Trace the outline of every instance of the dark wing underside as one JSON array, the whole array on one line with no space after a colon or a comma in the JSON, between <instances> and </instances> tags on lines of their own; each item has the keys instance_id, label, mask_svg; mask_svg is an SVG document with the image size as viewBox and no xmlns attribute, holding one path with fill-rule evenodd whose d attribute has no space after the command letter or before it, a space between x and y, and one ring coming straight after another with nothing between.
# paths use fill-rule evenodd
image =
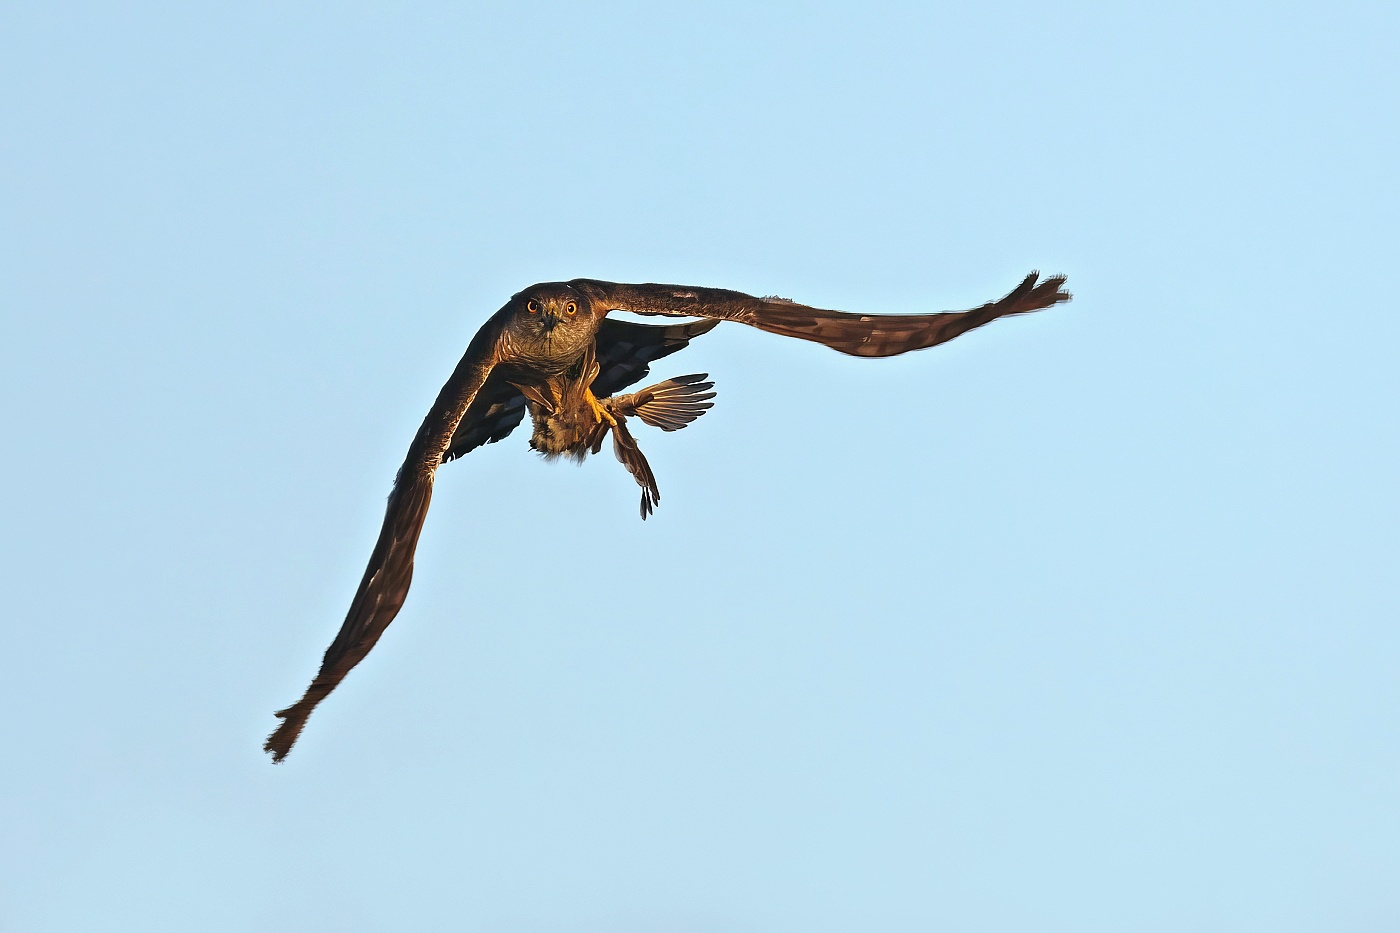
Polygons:
<instances>
[{"instance_id":1,"label":"dark wing underside","mask_svg":"<svg viewBox=\"0 0 1400 933\"><path fill-rule=\"evenodd\" d=\"M649 363L683 349L691 340L713 329L720 321L712 319L672 325L650 325L604 318L601 323L596 340L596 357L601 369L592 386L593 393L600 398L609 397L646 377L650 371Z\"/></svg>"},{"instance_id":2,"label":"dark wing underside","mask_svg":"<svg viewBox=\"0 0 1400 933\"><path fill-rule=\"evenodd\" d=\"M485 444L496 442L508 436L522 420L526 410L526 401L523 395L498 373L490 377L467 411L456 431L443 458L444 462L456 459Z\"/></svg>"},{"instance_id":3,"label":"dark wing underside","mask_svg":"<svg viewBox=\"0 0 1400 933\"><path fill-rule=\"evenodd\" d=\"M809 307L785 299L756 297L729 290L656 284L624 284L582 279L568 283L607 310L674 316L693 316L740 322L773 333L817 342L847 354L865 357L885 357L940 344L1000 317L1036 311L1070 299L1069 293L1060 290L1066 278L1057 275L1038 282L1038 273L1031 273L1008 296L968 311L905 315L864 315Z\"/></svg>"},{"instance_id":4,"label":"dark wing underside","mask_svg":"<svg viewBox=\"0 0 1400 933\"><path fill-rule=\"evenodd\" d=\"M284 720L263 746L279 763L292 748L312 711L372 649L404 603L411 582L416 546L431 499L435 473L462 422L486 384L496 361L495 355L500 316L494 317L477 333L454 372L442 389L410 446L389 497L382 529L342 627L325 653L319 671L299 701L275 715Z\"/></svg>"}]
</instances>

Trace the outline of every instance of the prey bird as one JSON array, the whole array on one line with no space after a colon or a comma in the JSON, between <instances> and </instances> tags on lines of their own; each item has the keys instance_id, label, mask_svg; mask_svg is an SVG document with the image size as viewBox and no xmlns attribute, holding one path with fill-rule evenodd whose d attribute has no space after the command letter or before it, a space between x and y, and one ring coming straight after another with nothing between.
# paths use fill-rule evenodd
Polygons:
<instances>
[{"instance_id":1,"label":"prey bird","mask_svg":"<svg viewBox=\"0 0 1400 933\"><path fill-rule=\"evenodd\" d=\"M640 512L644 520L660 500L656 479L627 425L630 417L669 432L685 427L712 406L713 385L704 373L673 378L625 395L615 394L647 376L651 362L677 351L724 320L740 322L771 333L813 341L857 357L887 357L940 344L998 318L1040 310L1070 299L1060 275L1041 280L1034 271L1004 298L967 311L906 315L865 315L815 308L777 297L760 298L723 289L655 284L622 284L586 279L533 285L515 295L479 329L415 435L391 490L381 531L341 629L325 653L319 671L300 700L275 714L283 721L263 746L278 763L287 756L313 710L369 652L402 607L411 582L415 548L427 513L437 469L443 463L507 436L529 412L532 424L530 446L547 458L566 456L580 460L597 451L611 433L615 455L642 488ZM702 319L686 323L650 325L606 318L611 311Z\"/></svg>"}]
</instances>

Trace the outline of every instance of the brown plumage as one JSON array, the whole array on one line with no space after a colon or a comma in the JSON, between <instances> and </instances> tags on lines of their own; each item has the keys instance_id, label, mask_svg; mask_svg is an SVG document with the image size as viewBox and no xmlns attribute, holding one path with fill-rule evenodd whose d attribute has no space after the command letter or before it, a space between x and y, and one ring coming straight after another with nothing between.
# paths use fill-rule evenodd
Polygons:
<instances>
[{"instance_id":1,"label":"brown plumage","mask_svg":"<svg viewBox=\"0 0 1400 933\"><path fill-rule=\"evenodd\" d=\"M383 526L343 625L323 657L320 669L300 701L276 714L283 721L264 745L276 763L284 760L313 710L372 648L402 606L411 581L415 548L430 501L436 470L444 462L507 436L529 412L533 423L531 446L548 458L564 456L580 459L597 452L610 432L616 456L642 488L641 515L644 520L660 501L656 479L628 426L630 416L666 431L678 430L698 418L712 405L713 385L703 373L671 379L626 395L615 394L647 376L650 362L675 352L722 321L736 321L776 334L810 340L854 356L883 357L937 345L995 319L1039 310L1069 300L1062 275L1041 280L1032 272L1007 297L968 311L913 315L863 315L813 308L780 298L759 298L729 290L653 284L620 284L585 279L531 286L511 298L477 333L414 437L389 497ZM653 326L606 319L609 311L705 318L693 323Z\"/></svg>"}]
</instances>

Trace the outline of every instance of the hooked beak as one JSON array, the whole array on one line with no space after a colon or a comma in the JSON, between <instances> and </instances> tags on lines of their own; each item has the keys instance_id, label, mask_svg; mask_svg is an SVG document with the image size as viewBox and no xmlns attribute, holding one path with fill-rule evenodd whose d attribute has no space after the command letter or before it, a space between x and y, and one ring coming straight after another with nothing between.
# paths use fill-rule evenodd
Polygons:
<instances>
[{"instance_id":1,"label":"hooked beak","mask_svg":"<svg viewBox=\"0 0 1400 933\"><path fill-rule=\"evenodd\" d=\"M561 318L557 311L551 309L542 312L541 321L542 325L547 333L551 331L557 326Z\"/></svg>"}]
</instances>

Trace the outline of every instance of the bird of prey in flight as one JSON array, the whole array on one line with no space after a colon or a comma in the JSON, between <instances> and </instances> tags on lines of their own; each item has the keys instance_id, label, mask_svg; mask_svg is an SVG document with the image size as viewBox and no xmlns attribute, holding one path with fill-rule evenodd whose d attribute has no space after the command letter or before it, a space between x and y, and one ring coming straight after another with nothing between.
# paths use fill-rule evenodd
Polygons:
<instances>
[{"instance_id":1,"label":"bird of prey in flight","mask_svg":"<svg viewBox=\"0 0 1400 933\"><path fill-rule=\"evenodd\" d=\"M530 446L548 458L567 456L580 460L598 450L611 432L615 454L641 487L641 515L644 520L660 499L656 480L627 425L630 416L666 431L679 430L710 408L713 384L704 373L669 379L636 392L616 394L648 375L650 362L677 351L724 320L740 322L771 333L813 341L857 357L887 357L940 344L998 318L1036 311L1070 299L1060 275L1041 280L1034 271L1005 297L968 311L907 315L865 315L814 308L776 297L759 298L729 290L656 284L622 284L586 279L533 285L515 295L481 327L440 392L409 447L390 494L381 531L341 629L325 653L319 671L300 700L276 714L282 721L263 746L276 763L285 759L313 710L369 652L403 605L411 581L415 548L427 513L437 469L443 463L507 436L529 412L532 424ZM613 311L702 320L657 326L606 318Z\"/></svg>"}]
</instances>

